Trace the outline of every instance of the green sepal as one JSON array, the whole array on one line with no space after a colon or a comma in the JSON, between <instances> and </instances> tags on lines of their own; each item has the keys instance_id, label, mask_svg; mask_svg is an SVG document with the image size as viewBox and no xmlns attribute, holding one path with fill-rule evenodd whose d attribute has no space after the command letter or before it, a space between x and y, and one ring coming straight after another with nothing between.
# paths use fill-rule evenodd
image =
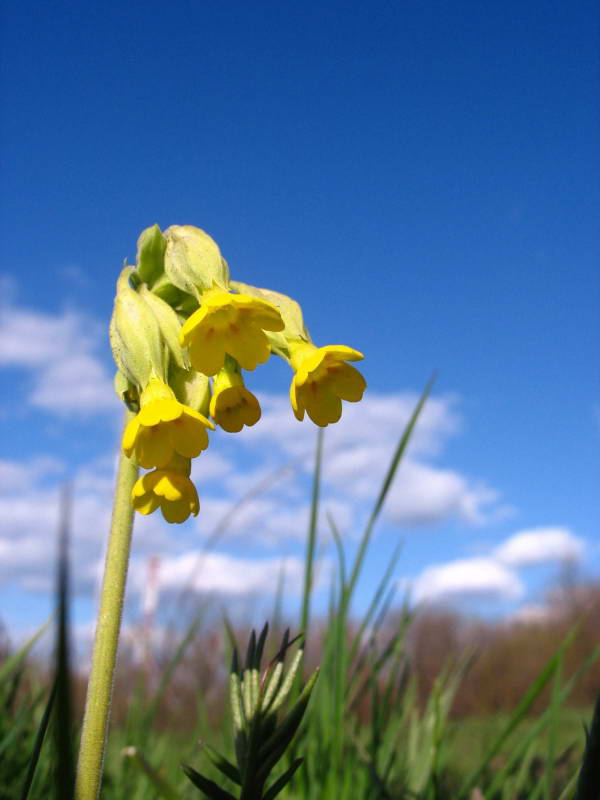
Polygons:
<instances>
[{"instance_id":1,"label":"green sepal","mask_svg":"<svg viewBox=\"0 0 600 800\"><path fill-rule=\"evenodd\" d=\"M140 409L140 403L139 392L137 386L128 380L128 378L118 369L114 378L114 385L115 391L120 400L125 404L128 409L137 414Z\"/></svg>"},{"instance_id":2,"label":"green sepal","mask_svg":"<svg viewBox=\"0 0 600 800\"><path fill-rule=\"evenodd\" d=\"M167 243L165 253L165 271L171 283L183 291L199 299L203 291L217 287L228 290L229 272L227 263L223 258L216 242L203 230L191 225L172 225L163 233Z\"/></svg>"},{"instance_id":3,"label":"green sepal","mask_svg":"<svg viewBox=\"0 0 600 800\"><path fill-rule=\"evenodd\" d=\"M180 402L208 417L211 395L209 377L192 369L182 369L172 363L169 372L169 384Z\"/></svg>"},{"instance_id":4,"label":"green sepal","mask_svg":"<svg viewBox=\"0 0 600 800\"><path fill-rule=\"evenodd\" d=\"M230 281L230 286L235 292L252 296L266 301L277 307L286 327L280 332L267 332L269 340L276 352L280 350L287 351L286 343L288 339L312 342L304 322L301 306L295 300L281 293L268 289L255 287L247 284L235 281Z\"/></svg>"},{"instance_id":5,"label":"green sepal","mask_svg":"<svg viewBox=\"0 0 600 800\"><path fill-rule=\"evenodd\" d=\"M141 280L151 286L164 274L164 257L166 246L166 241L158 225L156 224L142 231L137 242L137 254L136 261L138 270Z\"/></svg>"},{"instance_id":6,"label":"green sepal","mask_svg":"<svg viewBox=\"0 0 600 800\"><path fill-rule=\"evenodd\" d=\"M165 342L172 357L177 365L182 369L189 369L189 362L187 356L182 349L179 342L179 334L181 327L177 314L170 305L154 293L148 289L145 285L141 285L137 292L151 309L156 319Z\"/></svg>"},{"instance_id":7,"label":"green sepal","mask_svg":"<svg viewBox=\"0 0 600 800\"><path fill-rule=\"evenodd\" d=\"M135 270L127 265L122 271L117 281L117 291L109 329L110 342L113 356L118 368L130 382L141 388L145 387L151 375L155 374L164 380L166 376L165 348L159 325L151 309L130 283Z\"/></svg>"},{"instance_id":8,"label":"green sepal","mask_svg":"<svg viewBox=\"0 0 600 800\"><path fill-rule=\"evenodd\" d=\"M192 783L204 793L211 800L237 800L234 796L225 790L221 789L217 784L203 776L191 767L187 765L182 765L183 770Z\"/></svg>"},{"instance_id":9,"label":"green sepal","mask_svg":"<svg viewBox=\"0 0 600 800\"><path fill-rule=\"evenodd\" d=\"M167 303L173 308L178 308L186 296L182 291L173 285L164 273L151 287L151 291Z\"/></svg>"}]
</instances>

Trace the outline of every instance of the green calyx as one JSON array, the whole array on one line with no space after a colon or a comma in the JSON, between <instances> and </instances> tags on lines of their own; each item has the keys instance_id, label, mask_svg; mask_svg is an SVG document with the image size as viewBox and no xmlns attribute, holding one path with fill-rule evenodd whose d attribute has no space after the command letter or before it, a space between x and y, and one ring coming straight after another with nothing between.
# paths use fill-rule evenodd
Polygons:
<instances>
[{"instance_id":1,"label":"green calyx","mask_svg":"<svg viewBox=\"0 0 600 800\"><path fill-rule=\"evenodd\" d=\"M126 266L122 271L117 282L117 291L109 331L111 347L114 359L120 371L130 383L141 389L146 385L153 372L164 379L166 370L166 349L159 325L155 315L150 307L133 287L132 282L135 268Z\"/></svg>"},{"instance_id":2,"label":"green calyx","mask_svg":"<svg viewBox=\"0 0 600 800\"><path fill-rule=\"evenodd\" d=\"M216 242L203 230L191 225L173 225L165 230L164 237L166 241L165 258L165 272L170 282L176 287L199 300L202 292L217 286L225 291L228 287L229 271L227 263L223 258Z\"/></svg>"}]
</instances>

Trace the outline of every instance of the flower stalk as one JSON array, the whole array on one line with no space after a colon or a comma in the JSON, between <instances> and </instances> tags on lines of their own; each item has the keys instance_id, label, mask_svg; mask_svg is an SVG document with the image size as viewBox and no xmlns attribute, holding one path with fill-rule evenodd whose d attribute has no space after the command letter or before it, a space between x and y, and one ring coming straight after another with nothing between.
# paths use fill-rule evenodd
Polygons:
<instances>
[{"instance_id":1,"label":"flower stalk","mask_svg":"<svg viewBox=\"0 0 600 800\"><path fill-rule=\"evenodd\" d=\"M138 464L121 453L118 466L111 524L90 673L88 684L78 763L76 783L76 800L96 800L100 790L118 642L129 558L133 520L132 490L138 475ZM128 410L125 414L125 426L134 415Z\"/></svg>"}]
</instances>

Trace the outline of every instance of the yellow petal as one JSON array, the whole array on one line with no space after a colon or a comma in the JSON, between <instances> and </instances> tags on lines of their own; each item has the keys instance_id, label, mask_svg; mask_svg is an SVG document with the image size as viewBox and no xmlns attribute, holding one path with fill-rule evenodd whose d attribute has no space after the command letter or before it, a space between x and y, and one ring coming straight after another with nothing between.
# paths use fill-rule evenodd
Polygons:
<instances>
[{"instance_id":1,"label":"yellow petal","mask_svg":"<svg viewBox=\"0 0 600 800\"><path fill-rule=\"evenodd\" d=\"M363 376L357 369L346 363L342 363L331 369L329 377L329 384L333 392L343 399L352 402L356 402L360 401L366 388L366 382Z\"/></svg>"},{"instance_id":2,"label":"yellow petal","mask_svg":"<svg viewBox=\"0 0 600 800\"><path fill-rule=\"evenodd\" d=\"M290 400L295 417L301 422L304 418L305 410L301 400L301 393L297 391L296 380L296 376L293 377L290 387Z\"/></svg>"},{"instance_id":3,"label":"yellow petal","mask_svg":"<svg viewBox=\"0 0 600 800\"><path fill-rule=\"evenodd\" d=\"M223 366L225 358L225 350L223 342L221 338L211 340L205 336L201 338L193 340L189 346L190 361L194 369L208 376L215 375Z\"/></svg>"},{"instance_id":4,"label":"yellow petal","mask_svg":"<svg viewBox=\"0 0 600 800\"><path fill-rule=\"evenodd\" d=\"M188 406L184 406L184 415L188 416L200 421L205 427L215 430L214 424L206 417L196 410Z\"/></svg>"},{"instance_id":5,"label":"yellow petal","mask_svg":"<svg viewBox=\"0 0 600 800\"><path fill-rule=\"evenodd\" d=\"M139 419L139 415L137 415L130 420L125 429L122 440L122 446L123 450L128 457L131 457L133 452L140 424Z\"/></svg>"},{"instance_id":6,"label":"yellow petal","mask_svg":"<svg viewBox=\"0 0 600 800\"><path fill-rule=\"evenodd\" d=\"M141 466L147 469L154 467L160 468L165 466L171 459L173 455L173 447L169 435L169 426L164 424L151 427L142 426L138 436L136 450L138 460Z\"/></svg>"},{"instance_id":7,"label":"yellow petal","mask_svg":"<svg viewBox=\"0 0 600 800\"><path fill-rule=\"evenodd\" d=\"M356 361L364 359L364 355L358 351L345 345L327 345L318 349L326 355L332 357L336 360Z\"/></svg>"},{"instance_id":8,"label":"yellow petal","mask_svg":"<svg viewBox=\"0 0 600 800\"><path fill-rule=\"evenodd\" d=\"M241 408L243 415L243 421L246 426L250 427L257 423L261 416L261 409L258 400L251 392L244 387L240 387L241 391Z\"/></svg>"},{"instance_id":9,"label":"yellow petal","mask_svg":"<svg viewBox=\"0 0 600 800\"><path fill-rule=\"evenodd\" d=\"M266 362L270 355L270 350L267 338L262 330L251 325L245 325L243 331L238 335L229 335L226 340L225 346L226 350L238 363L244 369L250 371L254 370L258 364Z\"/></svg>"},{"instance_id":10,"label":"yellow petal","mask_svg":"<svg viewBox=\"0 0 600 800\"><path fill-rule=\"evenodd\" d=\"M151 472L139 477L134 486L132 492L132 497L141 497L148 492L152 492L160 477L156 472Z\"/></svg>"},{"instance_id":11,"label":"yellow petal","mask_svg":"<svg viewBox=\"0 0 600 800\"><path fill-rule=\"evenodd\" d=\"M185 413L180 418L169 425L169 435L171 443L175 451L186 458L194 458L198 456L202 450L206 449L209 443L206 429L202 422Z\"/></svg>"},{"instance_id":12,"label":"yellow petal","mask_svg":"<svg viewBox=\"0 0 600 800\"><path fill-rule=\"evenodd\" d=\"M154 488L154 493L159 497L163 497L166 501L174 502L182 499L185 495L185 489L187 488L180 479L188 480L184 476L174 473L163 471L160 478Z\"/></svg>"},{"instance_id":13,"label":"yellow petal","mask_svg":"<svg viewBox=\"0 0 600 800\"><path fill-rule=\"evenodd\" d=\"M133 499L133 506L135 510L144 515L148 515L154 512L158 507L160 503L158 498L153 493L147 493L141 497Z\"/></svg>"},{"instance_id":14,"label":"yellow petal","mask_svg":"<svg viewBox=\"0 0 600 800\"><path fill-rule=\"evenodd\" d=\"M303 396L303 399L309 416L315 424L324 427L331 423L339 422L342 412L342 404L340 398L321 385L310 383Z\"/></svg>"},{"instance_id":15,"label":"yellow petal","mask_svg":"<svg viewBox=\"0 0 600 800\"><path fill-rule=\"evenodd\" d=\"M138 416L140 423L144 426L153 426L157 425L161 422L169 422L179 418L183 411L183 406L175 399L155 399L142 407Z\"/></svg>"},{"instance_id":16,"label":"yellow petal","mask_svg":"<svg viewBox=\"0 0 600 800\"><path fill-rule=\"evenodd\" d=\"M195 333L199 326L201 326L207 315L208 311L207 306L202 306L190 316L182 326L179 337L181 346L188 346Z\"/></svg>"}]
</instances>

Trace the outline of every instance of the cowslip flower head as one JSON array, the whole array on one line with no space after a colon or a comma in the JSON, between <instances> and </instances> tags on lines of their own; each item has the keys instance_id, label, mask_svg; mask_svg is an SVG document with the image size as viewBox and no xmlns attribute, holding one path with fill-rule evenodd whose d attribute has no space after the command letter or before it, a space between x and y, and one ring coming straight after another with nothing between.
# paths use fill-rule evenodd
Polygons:
<instances>
[{"instance_id":1,"label":"cowslip flower head","mask_svg":"<svg viewBox=\"0 0 600 800\"><path fill-rule=\"evenodd\" d=\"M200 452L208 447L207 427L214 430L214 424L197 411L179 402L171 388L158 378L152 377L140 397L140 411L128 424L125 429L122 442L124 452L129 458L134 454L139 464L145 468L164 468L177 455L189 459L196 457Z\"/></svg>"},{"instance_id":2,"label":"cowslip flower head","mask_svg":"<svg viewBox=\"0 0 600 800\"><path fill-rule=\"evenodd\" d=\"M210 404L210 414L217 423L223 430L232 433L241 431L244 426L252 426L260 419L261 411L257 398L245 387L239 367L231 358L227 357L224 366L218 373L214 381L213 392Z\"/></svg>"},{"instance_id":3,"label":"cowslip flower head","mask_svg":"<svg viewBox=\"0 0 600 800\"><path fill-rule=\"evenodd\" d=\"M289 341L288 348L291 364L295 372L290 389L290 399L294 414L299 421L303 420L305 411L315 424L324 427L339 420L342 413L342 399L352 402L360 401L366 388L365 379L358 370L346 362L362 360L363 356L360 352L344 345L330 345L318 348L307 341Z\"/></svg>"},{"instance_id":4,"label":"cowslip flower head","mask_svg":"<svg viewBox=\"0 0 600 800\"><path fill-rule=\"evenodd\" d=\"M272 304L264 300L244 294L234 294L214 287L201 295L201 307L191 315L183 325L180 334L180 344L189 350L190 361L193 368L209 376L215 375L224 365L226 355L231 355L243 369L254 370L257 365L268 360L270 353L269 343L264 331L281 331L284 326L279 310Z\"/></svg>"},{"instance_id":5,"label":"cowslip flower head","mask_svg":"<svg viewBox=\"0 0 600 800\"><path fill-rule=\"evenodd\" d=\"M190 515L197 516L200 506L197 491L189 476L191 471L191 460L177 455L162 469L156 469L141 476L136 482L132 490L132 503L135 510L144 515L149 515L160 507L163 516L168 523L181 523L188 519Z\"/></svg>"}]
</instances>

